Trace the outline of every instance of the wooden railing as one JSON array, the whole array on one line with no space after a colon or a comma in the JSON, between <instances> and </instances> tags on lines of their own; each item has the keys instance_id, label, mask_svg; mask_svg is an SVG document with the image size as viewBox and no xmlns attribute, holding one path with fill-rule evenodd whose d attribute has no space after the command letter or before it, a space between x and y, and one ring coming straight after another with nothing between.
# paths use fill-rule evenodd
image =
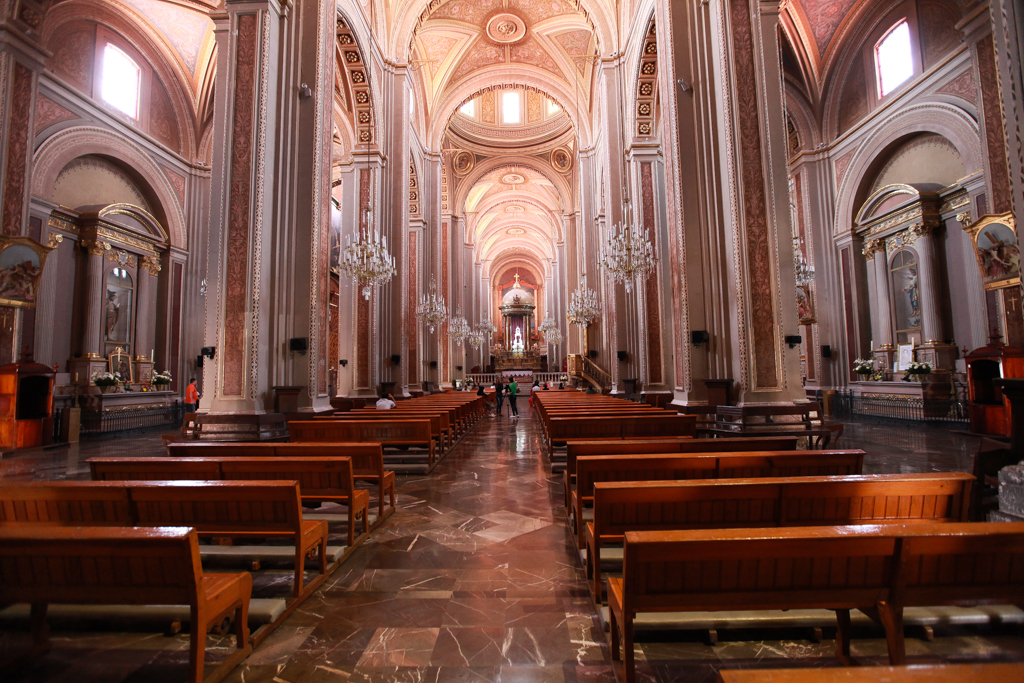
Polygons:
<instances>
[{"instance_id":1,"label":"wooden railing","mask_svg":"<svg viewBox=\"0 0 1024 683\"><path fill-rule=\"evenodd\" d=\"M591 360L582 355L576 354L569 354L567 361L568 374L572 377L584 380L598 388L604 389L610 387L612 383L611 375Z\"/></svg>"}]
</instances>

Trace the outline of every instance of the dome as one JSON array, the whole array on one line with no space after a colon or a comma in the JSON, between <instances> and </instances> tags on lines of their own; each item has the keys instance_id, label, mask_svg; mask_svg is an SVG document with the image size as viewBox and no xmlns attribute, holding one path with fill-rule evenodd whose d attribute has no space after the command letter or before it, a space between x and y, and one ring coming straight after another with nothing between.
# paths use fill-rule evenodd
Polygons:
<instances>
[{"instance_id":1,"label":"dome","mask_svg":"<svg viewBox=\"0 0 1024 683\"><path fill-rule=\"evenodd\" d=\"M526 290L514 288L508 291L502 298L502 306L528 305L532 306L535 304L533 295ZM519 297L519 301L515 301L515 297Z\"/></svg>"}]
</instances>

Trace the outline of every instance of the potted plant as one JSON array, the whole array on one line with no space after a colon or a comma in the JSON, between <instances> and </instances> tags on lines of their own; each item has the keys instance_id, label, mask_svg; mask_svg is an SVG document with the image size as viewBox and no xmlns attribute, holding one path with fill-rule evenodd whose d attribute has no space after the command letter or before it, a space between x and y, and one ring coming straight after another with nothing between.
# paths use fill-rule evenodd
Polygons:
<instances>
[{"instance_id":1,"label":"potted plant","mask_svg":"<svg viewBox=\"0 0 1024 683\"><path fill-rule=\"evenodd\" d=\"M171 375L169 370L166 370L161 373L154 373L152 377L152 383L158 391L165 391L172 381Z\"/></svg>"},{"instance_id":2,"label":"potted plant","mask_svg":"<svg viewBox=\"0 0 1024 683\"><path fill-rule=\"evenodd\" d=\"M95 386L99 387L102 393L109 393L117 387L121 380L119 373L103 372L94 372L91 378L92 382Z\"/></svg>"},{"instance_id":3,"label":"potted plant","mask_svg":"<svg viewBox=\"0 0 1024 683\"><path fill-rule=\"evenodd\" d=\"M853 369L856 374L863 376L867 376L874 372L874 363L873 359L863 359L859 358L855 359Z\"/></svg>"},{"instance_id":4,"label":"potted plant","mask_svg":"<svg viewBox=\"0 0 1024 683\"><path fill-rule=\"evenodd\" d=\"M923 362L911 362L905 372L903 379L905 381L922 381L923 376L931 373L932 369L931 363Z\"/></svg>"}]
</instances>

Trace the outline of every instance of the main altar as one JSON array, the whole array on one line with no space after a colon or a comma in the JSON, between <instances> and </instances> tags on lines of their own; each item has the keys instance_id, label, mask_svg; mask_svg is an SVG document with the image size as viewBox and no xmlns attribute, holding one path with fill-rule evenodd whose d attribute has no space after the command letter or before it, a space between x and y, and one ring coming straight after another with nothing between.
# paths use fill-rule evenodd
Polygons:
<instances>
[{"instance_id":1,"label":"main altar","mask_svg":"<svg viewBox=\"0 0 1024 683\"><path fill-rule=\"evenodd\" d=\"M542 361L537 349L534 315L536 308L533 295L521 287L517 273L513 287L506 293L499 308L502 318L502 343L495 351L495 372L501 372L505 370L542 370Z\"/></svg>"}]
</instances>

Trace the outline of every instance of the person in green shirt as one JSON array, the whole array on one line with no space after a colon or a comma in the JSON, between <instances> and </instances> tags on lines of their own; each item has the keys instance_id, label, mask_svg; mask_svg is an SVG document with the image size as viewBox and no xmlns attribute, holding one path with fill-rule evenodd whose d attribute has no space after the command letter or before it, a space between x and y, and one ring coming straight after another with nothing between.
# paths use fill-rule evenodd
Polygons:
<instances>
[{"instance_id":1,"label":"person in green shirt","mask_svg":"<svg viewBox=\"0 0 1024 683\"><path fill-rule=\"evenodd\" d=\"M518 385L514 377L508 387L508 398L511 412L513 417L518 417L518 413L516 401L518 393Z\"/></svg>"}]
</instances>

